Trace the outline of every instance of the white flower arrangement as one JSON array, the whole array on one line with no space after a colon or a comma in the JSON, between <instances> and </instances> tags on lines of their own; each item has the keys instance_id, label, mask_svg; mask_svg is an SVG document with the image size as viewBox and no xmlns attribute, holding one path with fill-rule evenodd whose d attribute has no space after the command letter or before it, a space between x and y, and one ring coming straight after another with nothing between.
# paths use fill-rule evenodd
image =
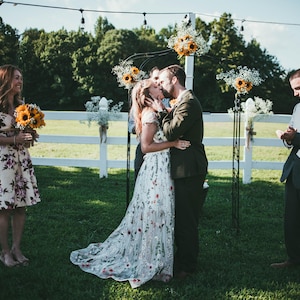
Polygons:
<instances>
[{"instance_id":1,"label":"white flower arrangement","mask_svg":"<svg viewBox=\"0 0 300 300\"><path fill-rule=\"evenodd\" d=\"M182 24L176 27L177 34L170 37L168 41L168 48L173 49L177 52L179 59L183 56L188 56L194 53L196 55L200 56L207 53L210 47L201 34L199 33L189 25L185 22L182 22Z\"/></svg>"},{"instance_id":2,"label":"white flower arrangement","mask_svg":"<svg viewBox=\"0 0 300 300\"><path fill-rule=\"evenodd\" d=\"M245 120L249 126L253 123L254 120L258 121L257 120L265 116L265 115L269 115L273 114L272 108L273 104L274 103L270 100L263 100L262 98L258 97L254 97L254 101L252 98L248 98L246 102L242 102L241 104L241 108L244 113L245 117Z\"/></svg>"},{"instance_id":3,"label":"white flower arrangement","mask_svg":"<svg viewBox=\"0 0 300 300\"><path fill-rule=\"evenodd\" d=\"M88 100L85 104L86 110L88 113L88 123L89 127L92 122L96 122L99 126L108 126L108 122L112 116L118 117L121 116L120 113L121 109L123 105L123 102L118 102L120 103L113 105L111 108L110 106L113 101L112 100L108 100L104 97L97 96L93 96L89 102Z\"/></svg>"},{"instance_id":4,"label":"white flower arrangement","mask_svg":"<svg viewBox=\"0 0 300 300\"><path fill-rule=\"evenodd\" d=\"M241 103L241 111L243 115L244 120L247 124L247 126L252 126L254 120L259 120L259 119L264 117L264 116L273 114L272 108L273 104L274 103L270 100L263 100L262 98L255 96L253 101L253 99L249 97L246 101ZM234 111L231 107L228 111L229 115L232 116L234 115Z\"/></svg>"},{"instance_id":5,"label":"white flower arrangement","mask_svg":"<svg viewBox=\"0 0 300 300\"><path fill-rule=\"evenodd\" d=\"M136 83L144 78L145 78L146 74L144 71L138 69L137 67L133 66L133 62L130 60L124 60L126 61L121 61L119 65L114 66L112 70L112 73L117 76L117 81L119 82L119 86L128 89L132 88Z\"/></svg>"},{"instance_id":6,"label":"white flower arrangement","mask_svg":"<svg viewBox=\"0 0 300 300\"><path fill-rule=\"evenodd\" d=\"M254 69L249 69L245 66L243 67L238 65L237 70L231 70L227 72L218 74L216 75L216 79L218 80L223 79L227 85L232 87L237 90L237 94L247 94L253 87L254 86L258 86L262 81L258 71Z\"/></svg>"},{"instance_id":7,"label":"white flower arrangement","mask_svg":"<svg viewBox=\"0 0 300 300\"><path fill-rule=\"evenodd\" d=\"M246 137L245 145L248 150L250 143L253 139L253 135L256 135L256 132L254 130L254 124L255 119L256 121L266 116L266 115L270 115L273 114L272 108L273 104L272 101L268 100L263 100L262 98L258 97L254 97L254 101L252 98L248 98L246 101L241 103L241 108L242 116L244 120L245 123ZM233 118L234 112L232 108L228 110L229 115Z\"/></svg>"}]
</instances>

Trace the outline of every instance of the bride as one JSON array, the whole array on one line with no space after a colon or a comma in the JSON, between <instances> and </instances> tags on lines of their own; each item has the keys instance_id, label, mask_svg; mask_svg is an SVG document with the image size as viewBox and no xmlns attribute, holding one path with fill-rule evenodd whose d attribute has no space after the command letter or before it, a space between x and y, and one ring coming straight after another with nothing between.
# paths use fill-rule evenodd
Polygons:
<instances>
[{"instance_id":1,"label":"bride","mask_svg":"<svg viewBox=\"0 0 300 300\"><path fill-rule=\"evenodd\" d=\"M119 225L104 242L91 244L86 248L73 251L70 256L70 261L86 272L91 273L103 279L111 278L117 281L128 281L133 289L152 279L167 282L173 277L174 207L174 186L170 176L170 169L169 148L174 147L183 150L190 146L189 141L178 140L170 142L166 140L160 127L154 111L145 103L148 97L162 100L163 96L159 86L150 79L145 79L137 83L132 91L132 108L135 118L136 133L140 140L142 149L145 154L143 163L136 180L133 196L123 219Z\"/></svg>"}]
</instances>

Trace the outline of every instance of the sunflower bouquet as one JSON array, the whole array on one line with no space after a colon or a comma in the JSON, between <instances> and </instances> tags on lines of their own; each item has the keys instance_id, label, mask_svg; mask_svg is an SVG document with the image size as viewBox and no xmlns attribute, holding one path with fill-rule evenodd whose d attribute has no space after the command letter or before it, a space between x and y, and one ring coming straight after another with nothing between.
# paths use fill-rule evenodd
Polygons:
<instances>
[{"instance_id":1,"label":"sunflower bouquet","mask_svg":"<svg viewBox=\"0 0 300 300\"><path fill-rule=\"evenodd\" d=\"M254 69L249 69L245 66L243 67L238 65L237 70L231 70L227 72L223 73L217 74L216 78L217 80L222 79L224 80L226 84L234 88L235 89L237 94L245 94L249 93L253 86L258 86L262 81L258 71Z\"/></svg>"},{"instance_id":2,"label":"sunflower bouquet","mask_svg":"<svg viewBox=\"0 0 300 300\"><path fill-rule=\"evenodd\" d=\"M33 141L35 141L38 136L35 130L35 129L40 128L46 125L44 119L44 114L41 110L40 107L35 104L23 104L16 107L14 114L16 123L15 127L23 131L31 133L33 138L31 144L33 147ZM27 147L30 147L30 144L28 144Z\"/></svg>"},{"instance_id":3,"label":"sunflower bouquet","mask_svg":"<svg viewBox=\"0 0 300 300\"><path fill-rule=\"evenodd\" d=\"M193 54L200 56L208 52L210 47L201 34L199 33L189 25L184 22L176 28L177 34L170 37L168 41L168 48L175 50L177 53L179 58Z\"/></svg>"},{"instance_id":4,"label":"sunflower bouquet","mask_svg":"<svg viewBox=\"0 0 300 300\"><path fill-rule=\"evenodd\" d=\"M119 82L119 86L122 87L122 85L125 89L129 89L133 87L137 82L141 80L145 77L146 73L135 66L131 65L134 63L130 60L126 61L121 61L119 65L114 66L112 70L112 73L117 76L117 81Z\"/></svg>"}]
</instances>

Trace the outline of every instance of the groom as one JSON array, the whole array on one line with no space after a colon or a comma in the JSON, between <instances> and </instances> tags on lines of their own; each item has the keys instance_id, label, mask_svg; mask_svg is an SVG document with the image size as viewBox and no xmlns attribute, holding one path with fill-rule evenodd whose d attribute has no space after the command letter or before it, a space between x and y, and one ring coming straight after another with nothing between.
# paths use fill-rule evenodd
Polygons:
<instances>
[{"instance_id":1,"label":"groom","mask_svg":"<svg viewBox=\"0 0 300 300\"><path fill-rule=\"evenodd\" d=\"M192 90L187 90L185 86L186 74L182 67L178 65L171 65L161 70L159 76L159 83L163 93L166 98L177 99L177 103L172 111L168 113L161 103L154 100L151 106L156 110L165 135L169 141L180 139L191 141L191 146L184 151L179 150L175 148L171 148L170 152L171 158L171 175L174 181L175 189L175 243L176 249L174 261L175 278L183 279L196 271L197 265L197 259L199 251L199 242L198 229L200 206L200 197L207 172L207 167L208 163L204 147L202 143L203 135L203 115L201 104L194 94Z\"/></svg>"}]
</instances>

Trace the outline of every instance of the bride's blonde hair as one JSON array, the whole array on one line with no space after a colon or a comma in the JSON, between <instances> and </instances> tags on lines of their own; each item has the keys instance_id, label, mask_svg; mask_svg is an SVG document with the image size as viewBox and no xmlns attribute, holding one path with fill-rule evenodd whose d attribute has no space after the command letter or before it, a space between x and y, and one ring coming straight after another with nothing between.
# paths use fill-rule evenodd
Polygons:
<instances>
[{"instance_id":1,"label":"bride's blonde hair","mask_svg":"<svg viewBox=\"0 0 300 300\"><path fill-rule=\"evenodd\" d=\"M149 108L150 110L150 107L146 104L145 99L150 96L149 91L149 89L153 83L153 81L149 79L145 79L140 81L136 84L132 90L131 98L132 100L131 114L134 116L135 126L135 130L138 137L141 133L142 127L142 120L141 122L142 115L142 111Z\"/></svg>"}]
</instances>

